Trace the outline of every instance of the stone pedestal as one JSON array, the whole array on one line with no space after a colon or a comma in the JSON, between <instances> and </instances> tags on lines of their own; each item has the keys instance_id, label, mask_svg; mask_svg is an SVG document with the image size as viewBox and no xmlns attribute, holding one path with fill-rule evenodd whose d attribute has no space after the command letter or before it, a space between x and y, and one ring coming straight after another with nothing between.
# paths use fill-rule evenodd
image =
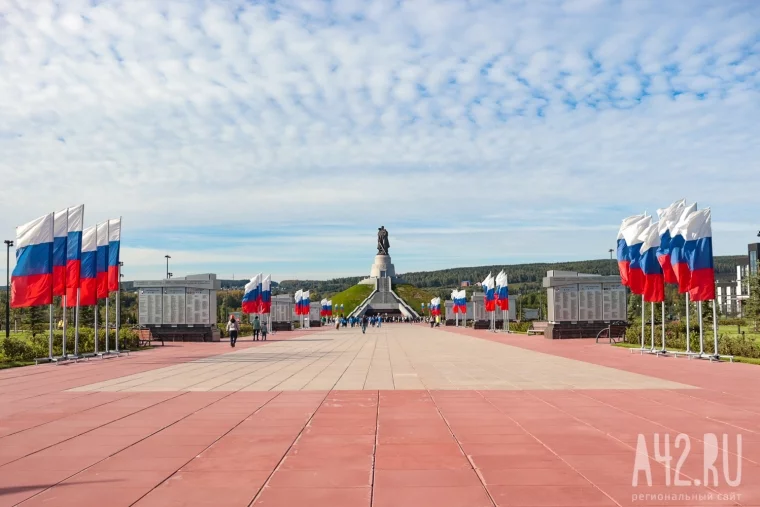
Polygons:
<instances>
[{"instance_id":1,"label":"stone pedestal","mask_svg":"<svg viewBox=\"0 0 760 507\"><path fill-rule=\"evenodd\" d=\"M382 278L384 277L395 278L396 275L394 266L389 255L376 255L374 262L371 269L370 278Z\"/></svg>"}]
</instances>

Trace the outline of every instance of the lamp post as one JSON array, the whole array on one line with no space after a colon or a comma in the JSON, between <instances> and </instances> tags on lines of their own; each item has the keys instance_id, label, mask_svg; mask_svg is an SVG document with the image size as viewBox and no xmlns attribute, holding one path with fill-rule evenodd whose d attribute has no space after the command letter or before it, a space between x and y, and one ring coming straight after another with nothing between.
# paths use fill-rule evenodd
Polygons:
<instances>
[{"instance_id":1,"label":"lamp post","mask_svg":"<svg viewBox=\"0 0 760 507\"><path fill-rule=\"evenodd\" d=\"M6 317L5 321L6 333L6 338L8 338L10 333L10 280L9 257L9 253L10 249L15 243L11 240L4 240L6 247L6 304Z\"/></svg>"},{"instance_id":2,"label":"lamp post","mask_svg":"<svg viewBox=\"0 0 760 507\"><path fill-rule=\"evenodd\" d=\"M170 276L169 269L169 259L171 259L171 256L169 255L165 255L166 261L166 272L167 280Z\"/></svg>"},{"instance_id":3,"label":"lamp post","mask_svg":"<svg viewBox=\"0 0 760 507\"><path fill-rule=\"evenodd\" d=\"M612 269L612 274L614 274L615 263L614 265L615 260L613 255L615 251L614 249L609 249L608 252L610 255L610 260L611 260L613 264Z\"/></svg>"}]
</instances>

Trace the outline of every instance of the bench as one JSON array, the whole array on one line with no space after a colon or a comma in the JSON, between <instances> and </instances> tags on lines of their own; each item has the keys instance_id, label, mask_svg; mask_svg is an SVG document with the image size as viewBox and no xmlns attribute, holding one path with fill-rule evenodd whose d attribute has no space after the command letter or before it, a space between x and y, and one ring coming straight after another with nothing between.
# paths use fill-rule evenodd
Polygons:
<instances>
[{"instance_id":1,"label":"bench","mask_svg":"<svg viewBox=\"0 0 760 507\"><path fill-rule=\"evenodd\" d=\"M607 339L609 344L613 344L622 342L624 340L626 332L626 323L611 323L610 326L603 329L597 334L596 339L596 343L599 343L599 339Z\"/></svg>"},{"instance_id":2,"label":"bench","mask_svg":"<svg viewBox=\"0 0 760 507\"><path fill-rule=\"evenodd\" d=\"M527 332L528 335L544 334L548 326L548 322L533 322Z\"/></svg>"},{"instance_id":3,"label":"bench","mask_svg":"<svg viewBox=\"0 0 760 507\"><path fill-rule=\"evenodd\" d=\"M139 341L139 347L145 347L152 346L152 341L154 340L158 341L159 340L161 341L161 345L164 346L164 337L162 336L159 338L154 338L150 336L146 338L140 338Z\"/></svg>"}]
</instances>

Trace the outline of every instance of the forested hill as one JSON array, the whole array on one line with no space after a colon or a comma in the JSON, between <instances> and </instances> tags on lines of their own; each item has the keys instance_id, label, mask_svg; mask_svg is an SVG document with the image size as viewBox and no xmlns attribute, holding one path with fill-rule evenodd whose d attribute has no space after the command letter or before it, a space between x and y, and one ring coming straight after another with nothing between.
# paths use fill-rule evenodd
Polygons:
<instances>
[{"instance_id":1,"label":"forested hill","mask_svg":"<svg viewBox=\"0 0 760 507\"><path fill-rule=\"evenodd\" d=\"M604 275L618 274L618 269L616 261L609 259L595 260L555 263L542 263L464 267L434 271L405 273L401 275L404 281L420 287L434 288L438 287L447 288L457 286L463 281L470 281L473 285L485 279L489 272L495 275L502 269L508 274L510 285L519 285L528 290L539 290L542 280L548 270L573 271L581 273ZM716 274L717 279L732 279L736 274L736 265L748 264L748 256L719 256L714 258Z\"/></svg>"},{"instance_id":2,"label":"forested hill","mask_svg":"<svg viewBox=\"0 0 760 507\"><path fill-rule=\"evenodd\" d=\"M540 290L542 279L548 270L576 271L582 273L605 275L618 273L616 261L608 259L572 262L519 264L452 268L443 270L406 273L399 275L404 281L421 288L446 289L457 287L464 281L469 281L473 285L485 279L489 272L495 275L503 269L507 272L510 285L523 292ZM273 293L292 293L300 289L309 289L320 295L328 296L343 291L359 282L364 277L358 276L325 280L283 280L278 283L273 282ZM720 280L734 279L737 265L745 265L749 262L747 256L715 256L716 277ZM222 288L242 288L247 280L222 280ZM131 282L125 282L123 286L126 290L132 290Z\"/></svg>"}]
</instances>

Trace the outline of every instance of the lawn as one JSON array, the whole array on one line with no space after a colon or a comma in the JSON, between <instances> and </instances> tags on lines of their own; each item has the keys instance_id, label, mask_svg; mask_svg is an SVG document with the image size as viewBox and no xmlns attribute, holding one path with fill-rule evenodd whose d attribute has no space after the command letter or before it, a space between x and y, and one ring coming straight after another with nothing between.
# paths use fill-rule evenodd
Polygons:
<instances>
[{"instance_id":1,"label":"lawn","mask_svg":"<svg viewBox=\"0 0 760 507\"><path fill-rule=\"evenodd\" d=\"M739 362L760 365L760 358L756 358L739 356L734 355L734 362ZM613 345L624 348L629 348L638 349L640 346L640 344L633 344L624 342L620 342ZM681 347L675 347L667 346L667 350L685 352L685 348ZM709 355L713 350L712 346L712 342L706 342L706 350ZM647 342L646 347L649 348L649 342Z\"/></svg>"},{"instance_id":2,"label":"lawn","mask_svg":"<svg viewBox=\"0 0 760 507\"><path fill-rule=\"evenodd\" d=\"M435 297L433 294L409 284L398 284L393 287L394 292L414 310L419 313L421 312L421 304L425 302L426 308L430 303L431 299ZM441 306L442 304L442 315L444 302L442 297Z\"/></svg>"},{"instance_id":3,"label":"lawn","mask_svg":"<svg viewBox=\"0 0 760 507\"><path fill-rule=\"evenodd\" d=\"M719 325L718 327L719 331L719 336L740 337L744 332L744 337L752 339L760 345L760 332L754 331L753 326L749 326L723 325ZM705 334L712 336L712 327L705 328ZM741 334L739 331L741 328Z\"/></svg>"},{"instance_id":4,"label":"lawn","mask_svg":"<svg viewBox=\"0 0 760 507\"><path fill-rule=\"evenodd\" d=\"M372 292L374 290L372 285L358 284L337 294L336 294L329 298L332 302L334 315L338 315L342 314L347 316L369 296ZM337 309L340 304L344 305L343 310Z\"/></svg>"}]
</instances>

